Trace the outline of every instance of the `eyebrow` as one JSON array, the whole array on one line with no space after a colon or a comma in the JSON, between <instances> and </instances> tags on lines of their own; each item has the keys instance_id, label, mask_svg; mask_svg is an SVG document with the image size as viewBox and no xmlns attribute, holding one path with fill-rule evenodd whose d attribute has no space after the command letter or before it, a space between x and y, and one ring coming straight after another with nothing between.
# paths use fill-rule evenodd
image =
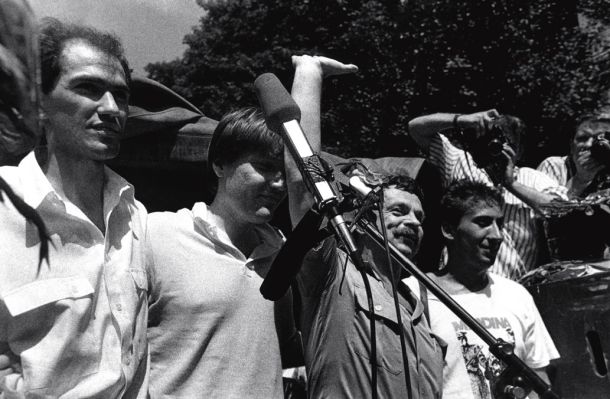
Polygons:
<instances>
[{"instance_id":1,"label":"eyebrow","mask_svg":"<svg viewBox=\"0 0 610 399\"><path fill-rule=\"evenodd\" d=\"M76 76L71 79L71 85L74 85L83 82L89 83L93 83L104 87L108 87L112 90L120 90L130 94L130 87L126 84L116 84L108 82L108 80L96 76L84 75L79 75L81 76Z\"/></svg>"}]
</instances>

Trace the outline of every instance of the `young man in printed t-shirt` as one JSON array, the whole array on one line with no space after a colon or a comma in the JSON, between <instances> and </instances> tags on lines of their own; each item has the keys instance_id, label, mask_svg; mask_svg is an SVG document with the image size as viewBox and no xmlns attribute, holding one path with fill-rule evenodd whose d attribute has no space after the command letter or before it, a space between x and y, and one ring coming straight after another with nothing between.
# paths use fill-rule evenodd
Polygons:
<instances>
[{"instance_id":1,"label":"young man in printed t-shirt","mask_svg":"<svg viewBox=\"0 0 610 399\"><path fill-rule=\"evenodd\" d=\"M448 264L439 274L428 274L432 279L473 316L494 336L514 345L515 354L537 373L540 377L549 382L545 369L551 360L560 357L530 294L519 284L488 271L494 262L502 241L501 230L504 218L502 212L503 199L498 191L479 182L462 180L454 183L449 187L441 203L442 226L448 249ZM410 287L420 295L427 295L431 329L448 344L443 373L443 398L454 399L491 399L492 382L505 366L489 352L488 346L453 313L433 295L428 292L422 293L416 281L412 277L405 280ZM532 393L529 398L537 397Z\"/></svg>"}]
</instances>

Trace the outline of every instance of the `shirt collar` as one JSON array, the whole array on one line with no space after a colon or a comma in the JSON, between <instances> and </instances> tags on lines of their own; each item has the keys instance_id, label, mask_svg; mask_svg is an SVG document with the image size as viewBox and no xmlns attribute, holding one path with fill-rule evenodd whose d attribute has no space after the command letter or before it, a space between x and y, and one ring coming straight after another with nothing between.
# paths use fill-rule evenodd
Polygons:
<instances>
[{"instance_id":1,"label":"shirt collar","mask_svg":"<svg viewBox=\"0 0 610 399\"><path fill-rule=\"evenodd\" d=\"M381 248L365 233L361 233L356 230L353 234L357 246L362 260L366 266L366 273L380 282L381 278L375 266L375 259L385 259L385 250ZM394 267L400 267L400 265L394 264Z\"/></svg>"},{"instance_id":2,"label":"shirt collar","mask_svg":"<svg viewBox=\"0 0 610 399\"><path fill-rule=\"evenodd\" d=\"M135 204L135 192L134 188L130 183L115 172L106 166L104 168L104 208L108 207L111 211L118 203L122 198L130 204Z\"/></svg>"},{"instance_id":3,"label":"shirt collar","mask_svg":"<svg viewBox=\"0 0 610 399\"><path fill-rule=\"evenodd\" d=\"M373 268L375 256L379 259L385 260L385 250L381 248L366 234L354 234L357 242L361 248L360 252L363 260L367 266L366 273L371 277L377 280L378 284L383 284L378 272L374 266ZM412 310L411 318L414 322L421 318L423 311L423 305L407 286L403 284L402 285L398 279L397 284L397 288L399 292L409 304ZM402 266L393 260L393 268L399 268ZM384 294L386 289L382 287Z\"/></svg>"},{"instance_id":4,"label":"shirt collar","mask_svg":"<svg viewBox=\"0 0 610 399\"><path fill-rule=\"evenodd\" d=\"M48 195L50 193L54 193L56 198L63 202L65 202L61 197L54 189L42 170L36 158L34 150L32 151L20 162L18 166L23 176L27 176L27 184L23 184L23 197L25 202L36 209ZM106 214L116 206L123 196L131 205L135 202L133 186L120 176L105 165L104 170L104 213Z\"/></svg>"},{"instance_id":5,"label":"shirt collar","mask_svg":"<svg viewBox=\"0 0 610 399\"><path fill-rule=\"evenodd\" d=\"M202 202L198 202L193 207L191 211L195 223L199 226L201 233L211 240L219 243L226 247L229 247L241 255L239 250L233 246L225 232L211 222L210 213L207 205ZM255 225L255 231L258 236L260 243L252 252L249 258L263 258L276 253L281 247L284 241L283 235L276 229L266 223Z\"/></svg>"},{"instance_id":6,"label":"shirt collar","mask_svg":"<svg viewBox=\"0 0 610 399\"><path fill-rule=\"evenodd\" d=\"M27 184L23 184L23 193L24 201L34 208L38 207L49 193L55 192L55 191L41 169L36 159L34 151L32 151L19 163L18 167L24 177L27 177Z\"/></svg>"},{"instance_id":7,"label":"shirt collar","mask_svg":"<svg viewBox=\"0 0 610 399\"><path fill-rule=\"evenodd\" d=\"M412 309L411 320L415 322L419 320L422 316L424 312L424 306L422 302L413 292L408 286L400 281L397 281L397 288L399 292L407 302L408 302Z\"/></svg>"},{"instance_id":8,"label":"shirt collar","mask_svg":"<svg viewBox=\"0 0 610 399\"><path fill-rule=\"evenodd\" d=\"M568 180L574 175L576 174L576 167L571 155L567 155L565 161L567 171L566 178Z\"/></svg>"}]
</instances>

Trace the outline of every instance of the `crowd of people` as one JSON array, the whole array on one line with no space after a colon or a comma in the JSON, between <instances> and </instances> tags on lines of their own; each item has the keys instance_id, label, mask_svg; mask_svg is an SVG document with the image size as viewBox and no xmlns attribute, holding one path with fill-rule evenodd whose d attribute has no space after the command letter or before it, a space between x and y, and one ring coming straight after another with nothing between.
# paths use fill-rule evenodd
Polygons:
<instances>
[{"instance_id":1,"label":"crowd of people","mask_svg":"<svg viewBox=\"0 0 610 399\"><path fill-rule=\"evenodd\" d=\"M286 239L270 222L282 201L287 200L293 228L315 204L299 170L279 136L267 127L263 113L255 107L229 111L217 124L208 151L208 176L215 192L212 203L196 202L191 209L149 214L137 198L137 189L106 166L105 162L117 156L129 109L130 69L118 37L89 27L46 19L36 40L33 27L25 44L40 52L40 87L2 85L2 139L19 145L1 145L3 165L19 159L18 164L0 168L4 191L0 207L0 398L281 398L297 394L285 390L282 370L299 365L309 398L490 398L503 366L473 332L437 298L390 260L384 248L358 229L352 233L363 262L354 262L333 234L308 250L292 288L277 302L265 300L258 290ZM607 187L609 164L592 150L593 145L608 147L610 119L598 115L585 117L576 129L568 156L547 158L537 170L516 166L522 151L523 122L516 118L490 110L471 114L435 114L416 117L404 128L439 172L444 193L439 209L445 249L437 270L427 275L495 335L514 346L514 352L547 383L546 367L560 356L529 293L516 280L539 265L538 212L548 204L582 198ZM369 213L378 230L386 232L388 242L408 259L415 259L422 241L425 197L413 178L388 173L380 180L382 207ZM358 72L356 67L323 56L293 55L294 77L291 94L302 112L300 123L314 152L320 152L322 142L320 108L324 77ZM38 67L3 76L4 80L26 75L37 83ZM6 102L16 90L31 100L19 105ZM2 62L19 53L2 42ZM445 135L449 129L462 138L461 149ZM28 8L14 8L24 20L32 21Z\"/></svg>"}]
</instances>

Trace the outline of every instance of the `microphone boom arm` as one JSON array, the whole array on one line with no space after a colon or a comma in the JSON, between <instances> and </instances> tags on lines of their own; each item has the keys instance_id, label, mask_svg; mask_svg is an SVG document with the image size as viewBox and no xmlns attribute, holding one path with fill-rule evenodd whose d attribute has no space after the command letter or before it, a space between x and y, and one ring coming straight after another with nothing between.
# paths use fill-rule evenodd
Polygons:
<instances>
[{"instance_id":1,"label":"microphone boom arm","mask_svg":"<svg viewBox=\"0 0 610 399\"><path fill-rule=\"evenodd\" d=\"M339 200L334 190L328 181L321 175L320 171L324 170L324 166L320 160L319 156L315 155L312 150L297 121L292 120L281 124L285 145L286 145L302 175L305 184L310 192L314 197L315 206L321 214L327 216L331 224L356 266L360 269L362 262L355 258L359 258L356 245L343 217L338 210Z\"/></svg>"}]
</instances>

